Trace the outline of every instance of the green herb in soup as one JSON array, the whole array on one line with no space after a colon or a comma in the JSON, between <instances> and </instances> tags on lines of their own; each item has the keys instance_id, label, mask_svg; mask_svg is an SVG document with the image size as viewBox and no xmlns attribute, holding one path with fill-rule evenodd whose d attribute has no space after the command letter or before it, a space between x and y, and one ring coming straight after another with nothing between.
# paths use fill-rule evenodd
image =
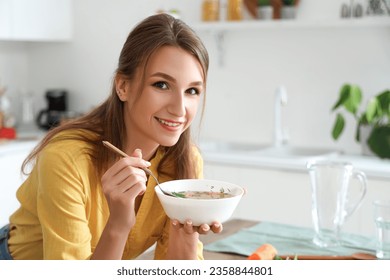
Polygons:
<instances>
[{"instance_id":1,"label":"green herb in soup","mask_svg":"<svg viewBox=\"0 0 390 280\"><path fill-rule=\"evenodd\" d=\"M176 195L183 198L200 199L217 199L233 197L234 196L230 193L230 189L227 189L228 192L225 192L224 188L221 188L218 193L218 191L213 191L214 187L215 186L212 186L210 191L183 191L175 192L175 196Z\"/></svg>"}]
</instances>

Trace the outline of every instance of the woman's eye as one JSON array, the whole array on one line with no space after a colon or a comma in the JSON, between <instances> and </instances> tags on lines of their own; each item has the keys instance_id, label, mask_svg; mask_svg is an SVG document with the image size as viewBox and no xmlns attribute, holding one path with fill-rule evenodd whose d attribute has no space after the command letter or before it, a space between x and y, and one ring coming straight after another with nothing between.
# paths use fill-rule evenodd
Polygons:
<instances>
[{"instance_id":1,"label":"woman's eye","mask_svg":"<svg viewBox=\"0 0 390 280\"><path fill-rule=\"evenodd\" d=\"M195 88L191 88L187 90L187 94L188 93L191 95L198 95L199 94L199 90Z\"/></svg>"},{"instance_id":2,"label":"woman's eye","mask_svg":"<svg viewBox=\"0 0 390 280\"><path fill-rule=\"evenodd\" d=\"M155 83L154 82L153 86L161 89L168 89L168 87L167 83L160 81Z\"/></svg>"}]
</instances>

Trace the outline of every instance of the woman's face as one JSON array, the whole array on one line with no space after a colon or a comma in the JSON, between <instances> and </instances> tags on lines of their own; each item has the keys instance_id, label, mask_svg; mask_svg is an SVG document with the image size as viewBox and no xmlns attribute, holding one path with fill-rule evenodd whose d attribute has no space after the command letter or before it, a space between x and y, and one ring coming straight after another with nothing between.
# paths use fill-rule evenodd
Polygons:
<instances>
[{"instance_id":1,"label":"woman's face","mask_svg":"<svg viewBox=\"0 0 390 280\"><path fill-rule=\"evenodd\" d=\"M159 145L166 146L172 146L176 144L181 134L189 127L195 116L200 102L201 95L204 91L204 79L201 65L195 57L178 47L164 46L155 52L150 58L145 71L144 85L140 85L142 77L142 66L133 81L123 81L120 90L122 94L121 100L125 102L124 111L125 122L131 146L137 146L134 148L154 148ZM139 94L140 89L143 91Z\"/></svg>"}]
</instances>

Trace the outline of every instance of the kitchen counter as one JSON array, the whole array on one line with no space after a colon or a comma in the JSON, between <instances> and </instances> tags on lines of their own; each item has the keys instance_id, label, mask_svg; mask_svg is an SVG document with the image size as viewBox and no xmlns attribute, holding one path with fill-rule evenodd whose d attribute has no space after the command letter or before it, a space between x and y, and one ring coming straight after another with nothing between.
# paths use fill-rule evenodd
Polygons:
<instances>
[{"instance_id":1,"label":"kitchen counter","mask_svg":"<svg viewBox=\"0 0 390 280\"><path fill-rule=\"evenodd\" d=\"M306 166L307 162L314 160L327 159L338 161L350 162L358 169L364 171L369 178L383 179L390 180L390 160L369 156L358 155L338 153L331 153L321 156L302 156L280 155L264 154L256 152L256 150L234 149L227 148L221 149L219 145L208 145L200 144L200 147L204 160L209 163L215 163L220 164L263 168L299 172L307 172ZM32 150L39 140L40 136L35 139L6 140L0 141L0 156L20 151Z\"/></svg>"},{"instance_id":2,"label":"kitchen counter","mask_svg":"<svg viewBox=\"0 0 390 280\"><path fill-rule=\"evenodd\" d=\"M304 155L289 155L266 153L258 152L265 147L251 147L254 149L242 147L234 149L237 145L222 143L200 143L201 152L205 162L229 165L265 168L299 172L307 172L306 166L309 161L318 160L330 160L348 162L352 163L354 167L365 172L368 178L383 179L390 180L390 159L381 159L376 157L350 154L345 154L338 152L329 152L323 155L316 155L312 156L308 154Z\"/></svg>"},{"instance_id":3,"label":"kitchen counter","mask_svg":"<svg viewBox=\"0 0 390 280\"><path fill-rule=\"evenodd\" d=\"M4 140L0 141L0 157L8 155L11 155L15 153L31 151L37 144L39 140L32 139L28 139L30 140Z\"/></svg>"},{"instance_id":4,"label":"kitchen counter","mask_svg":"<svg viewBox=\"0 0 390 280\"><path fill-rule=\"evenodd\" d=\"M17 130L17 139L0 139L0 156L12 155L14 153L26 152L30 152L46 134L46 131L37 128L33 127L26 130Z\"/></svg>"}]
</instances>

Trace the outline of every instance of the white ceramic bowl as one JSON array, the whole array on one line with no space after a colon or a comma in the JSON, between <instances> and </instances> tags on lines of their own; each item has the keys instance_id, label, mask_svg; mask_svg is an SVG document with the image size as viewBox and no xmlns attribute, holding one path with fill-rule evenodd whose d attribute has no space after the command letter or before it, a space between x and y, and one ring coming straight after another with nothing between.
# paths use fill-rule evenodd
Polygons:
<instances>
[{"instance_id":1,"label":"white ceramic bowl","mask_svg":"<svg viewBox=\"0 0 390 280\"><path fill-rule=\"evenodd\" d=\"M192 220L193 225L198 226L202 224L211 224L216 221L222 223L230 218L244 193L244 189L237 185L223 181L202 179L188 179L186 180L175 180L166 182L160 184L163 189L171 192L190 191L208 191L212 190L218 192L222 187L226 193L227 192L233 195L233 197L213 199L198 199L173 197L163 194L157 185L155 191L168 217L172 219L176 219L183 224L188 219Z\"/></svg>"}]
</instances>

